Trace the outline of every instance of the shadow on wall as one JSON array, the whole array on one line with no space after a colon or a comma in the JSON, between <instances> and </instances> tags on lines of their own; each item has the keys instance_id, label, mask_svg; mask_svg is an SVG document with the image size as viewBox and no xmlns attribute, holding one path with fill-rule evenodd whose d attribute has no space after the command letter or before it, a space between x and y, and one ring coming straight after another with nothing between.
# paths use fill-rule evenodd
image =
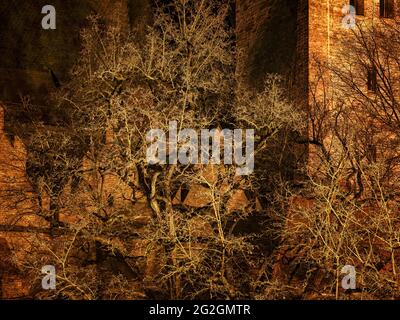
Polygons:
<instances>
[{"instance_id":1,"label":"shadow on wall","mask_svg":"<svg viewBox=\"0 0 400 320\"><path fill-rule=\"evenodd\" d=\"M297 22L298 0L270 0L268 6L268 17L258 29L255 41L249 49L248 59L246 64L249 66L249 82L255 86L259 86L266 73L276 73L284 75L288 75L292 70L293 65L295 61L297 41Z\"/></svg>"},{"instance_id":2,"label":"shadow on wall","mask_svg":"<svg viewBox=\"0 0 400 320\"><path fill-rule=\"evenodd\" d=\"M20 95L30 95L33 101L40 104L46 102L44 95L55 88L54 82L50 70L51 70L61 83L68 79L69 72L78 59L80 50L80 31L86 24L88 16L95 13L108 14L113 12L112 8L118 3L126 1L129 12L129 20L132 24L141 22L140 17L146 14L148 0L120 0L116 1L106 0L54 0L50 3L56 8L56 30L44 30L41 26L41 21L44 16L41 12L43 6L47 5L49 1L43 0L28 1L24 0L14 0L12 1L0 1L0 20L2 24L0 31L0 100L7 102L20 102Z\"/></svg>"},{"instance_id":3,"label":"shadow on wall","mask_svg":"<svg viewBox=\"0 0 400 320\"><path fill-rule=\"evenodd\" d=\"M12 257L12 253L9 245L7 241L4 237L0 237L0 291L0 299L11 299L15 297L24 296L24 293L18 287L18 277L20 273L19 269L13 264Z\"/></svg>"},{"instance_id":4,"label":"shadow on wall","mask_svg":"<svg viewBox=\"0 0 400 320\"><path fill-rule=\"evenodd\" d=\"M68 71L75 62L80 50L79 30L83 27L87 16L92 13L93 9L89 1L71 0L67 1L57 0L51 1L56 10L57 30L42 30L41 21L44 16L41 12L42 7L49 3L43 0L32 1L18 0L12 1L2 1L0 5L0 18L2 22L2 27L0 31L0 83L2 87L0 99L6 101L19 102L19 94L29 94L36 100L41 101L44 93L52 89L52 79L48 70L51 69L62 81L67 77Z\"/></svg>"}]
</instances>

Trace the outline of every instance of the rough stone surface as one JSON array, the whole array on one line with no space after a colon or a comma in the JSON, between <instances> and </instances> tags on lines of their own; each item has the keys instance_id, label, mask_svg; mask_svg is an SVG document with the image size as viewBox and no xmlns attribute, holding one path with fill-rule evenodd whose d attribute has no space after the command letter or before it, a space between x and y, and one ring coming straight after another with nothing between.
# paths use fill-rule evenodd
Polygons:
<instances>
[{"instance_id":1,"label":"rough stone surface","mask_svg":"<svg viewBox=\"0 0 400 320\"><path fill-rule=\"evenodd\" d=\"M97 14L108 19L116 13L120 12L120 22L127 28L143 21L143 16L148 16L148 0L71 0L67 1L55 0L50 3L56 8L57 25L56 30L44 30L41 26L41 21L44 16L41 12L43 6L47 5L49 1L41 0L30 1L20 0L11 0L0 2L0 19L2 23L0 30L0 99L4 102L19 102L20 95L30 95L38 103L43 103L46 95L50 91L54 89L54 84L48 69L50 68L61 82L68 79L68 72L75 63L80 51L80 31L87 21L87 16Z\"/></svg>"},{"instance_id":2,"label":"rough stone surface","mask_svg":"<svg viewBox=\"0 0 400 320\"><path fill-rule=\"evenodd\" d=\"M310 84L318 74L313 62L316 57L324 61L338 59L338 39L346 38L346 32L341 26L343 1L336 0L236 0L236 23L238 58L237 74L250 85L257 87L267 73L276 72L284 75L295 84L297 99L307 105ZM122 24L131 25L145 21L149 14L148 0L68 1L54 0L53 4L57 9L57 32L41 30L41 8L47 2L41 1L12 0L0 3L0 17L3 26L0 32L0 99L9 102L16 102L21 94L29 94L39 102L54 86L46 68L50 68L62 81L68 77L68 71L75 62L79 52L79 29L84 25L86 16L91 13L97 12L107 17L108 13L119 10ZM23 256L29 252L31 228L46 229L47 222L33 217L32 213L38 206L25 172L26 153L22 142L16 137L9 137L4 130L4 109L0 106L0 223L12 229L0 229L0 255L5 264L0 264L1 297L6 298L24 297L30 294L18 265L9 260L13 251L22 262ZM176 204L198 207L206 206L209 202L207 191L200 186L193 186L184 200L177 194ZM110 174L106 179L107 194L102 195L106 199L111 190L117 193L116 204L130 197L129 189ZM147 242L133 241L131 247L127 248L132 257L145 257ZM146 262L148 277L157 272L157 256L163 254L156 250L150 253ZM379 7L376 1L365 0L365 16L379 15ZM208 223L201 224L193 220L190 224L194 234L210 234ZM234 193L232 206L249 201L241 189ZM141 201L139 211L145 213L139 218L145 223L149 218L149 208ZM89 174L80 187L92 186L97 182ZM61 212L61 219L66 223L77 222L66 212ZM85 203L86 209L90 210L90 200L83 191L80 200ZM87 161L82 166L91 167L91 163ZM199 197L190 197L190 191ZM285 267L277 265L276 270Z\"/></svg>"}]
</instances>

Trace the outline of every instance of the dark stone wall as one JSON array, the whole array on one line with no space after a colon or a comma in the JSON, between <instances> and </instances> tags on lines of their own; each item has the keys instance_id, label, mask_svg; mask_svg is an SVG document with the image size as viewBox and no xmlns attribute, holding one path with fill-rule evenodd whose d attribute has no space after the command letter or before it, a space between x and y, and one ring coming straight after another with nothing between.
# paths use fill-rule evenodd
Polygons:
<instances>
[{"instance_id":1,"label":"dark stone wall","mask_svg":"<svg viewBox=\"0 0 400 320\"><path fill-rule=\"evenodd\" d=\"M9 0L0 2L0 100L6 103L18 102L21 95L30 95L35 102L43 103L44 97L55 87L48 69L51 69L61 82L68 78L68 72L76 61L79 55L80 47L80 30L85 26L87 16L96 13L106 17L114 12L118 6L126 9L126 21L132 24L139 23L148 11L148 0L54 0L50 2L45 0ZM44 16L41 12L42 7L47 4L51 4L56 8L57 16L57 30L42 30L41 21Z\"/></svg>"},{"instance_id":2,"label":"dark stone wall","mask_svg":"<svg viewBox=\"0 0 400 320\"><path fill-rule=\"evenodd\" d=\"M237 40L239 55L239 61L238 72L242 73L245 80L249 84L257 87L261 83L266 73L275 73L286 75L293 73L292 68L296 59L298 36L298 24L299 0L236 0L236 18Z\"/></svg>"},{"instance_id":3,"label":"dark stone wall","mask_svg":"<svg viewBox=\"0 0 400 320\"><path fill-rule=\"evenodd\" d=\"M68 68L76 56L76 48L79 44L79 31L83 24L87 15L93 12L92 8L88 1L72 0L67 1L59 0L51 1L57 11L57 30L43 30L41 26L41 21L44 15L41 14L41 8L49 2L42 0L31 1L17 0L11 1L5 1L0 4L0 13L3 26L0 32L0 39L1 43L0 52L1 57L0 62L0 68L42 69L46 64L52 66L56 71L61 72ZM72 52L67 49L73 49Z\"/></svg>"},{"instance_id":4,"label":"dark stone wall","mask_svg":"<svg viewBox=\"0 0 400 320\"><path fill-rule=\"evenodd\" d=\"M236 0L236 24L238 59L238 65L237 70L241 83L258 91L263 85L263 80L267 74L280 74L284 80L284 85L287 90L288 98L300 109L308 109L309 45L309 0ZM277 154L281 153L284 160L278 168L275 163L269 166L264 163L259 165L268 168L275 168L282 178L294 182L300 178L298 169L303 168L307 160L307 147L295 142L300 136L307 136L307 130L303 132L287 132L286 136L282 134L282 140L270 146L270 151Z\"/></svg>"},{"instance_id":5,"label":"dark stone wall","mask_svg":"<svg viewBox=\"0 0 400 320\"><path fill-rule=\"evenodd\" d=\"M291 80L294 88L293 94L293 98L296 104L304 108L307 108L308 102L308 93L309 71L309 4L309 0L298 0L297 6L298 5L296 21L297 25L296 32L296 51L293 72Z\"/></svg>"},{"instance_id":6,"label":"dark stone wall","mask_svg":"<svg viewBox=\"0 0 400 320\"><path fill-rule=\"evenodd\" d=\"M55 6L57 11L57 30L42 30L41 25L42 16L41 9L49 1L41 0L10 0L0 2L0 20L2 24L0 31L0 99L7 104L20 101L20 95L30 95L34 103L41 104L46 103L46 97L55 87L48 69L50 68L61 82L67 80L69 71L78 58L80 49L80 39L79 32L85 25L87 16L94 13L105 15L112 13L116 5L119 4L126 7L127 23L138 28L140 33L145 33L145 26L151 16L151 0L54 0L50 3ZM260 86L266 73L277 73L292 77L291 81L306 83L307 55L307 22L306 17L308 5L308 0L236 0L236 25L238 56L238 72L244 74L242 77L247 83L256 87ZM293 70L295 64L298 69Z\"/></svg>"},{"instance_id":7,"label":"dark stone wall","mask_svg":"<svg viewBox=\"0 0 400 320\"><path fill-rule=\"evenodd\" d=\"M28 94L40 101L42 96L52 87L52 80L47 68L51 68L61 81L65 79L67 72L76 59L79 52L79 30L83 27L87 15L93 12L93 8L88 1L71 0L67 1L59 0L51 1L57 12L57 30L43 30L41 26L42 15L40 9L49 2L42 0L13 0L11 1L1 1L0 6L0 18L2 25L0 32L0 99L6 102L13 101L18 101L20 95Z\"/></svg>"}]
</instances>

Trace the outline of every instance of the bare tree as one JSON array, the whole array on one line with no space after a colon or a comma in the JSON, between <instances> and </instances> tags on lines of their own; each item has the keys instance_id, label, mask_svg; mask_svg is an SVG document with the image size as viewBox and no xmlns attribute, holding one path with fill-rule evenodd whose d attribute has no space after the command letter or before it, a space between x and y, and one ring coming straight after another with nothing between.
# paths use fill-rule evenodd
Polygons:
<instances>
[{"instance_id":1,"label":"bare tree","mask_svg":"<svg viewBox=\"0 0 400 320\"><path fill-rule=\"evenodd\" d=\"M230 7L227 1L174 1L168 4L158 3L153 20L144 39L116 26L106 26L92 16L90 26L82 32L83 46L81 59L72 72L72 80L61 88L56 95L53 112L59 115L54 126L36 125L29 144L29 174L40 195L41 215L51 222L51 240L38 239L36 252L27 266L36 269L44 251L48 261L57 265L58 286L56 296L77 299L158 297L178 299L189 298L249 298L255 296L260 278L266 267L260 256L262 249L256 239L263 235L245 229L244 224L257 212L262 217L266 216L258 200L267 183L274 182L269 177L276 163L283 163L283 152L271 152L271 148L288 141L288 132L302 130L302 116L286 98L277 76L266 78L265 89L257 93L238 84L235 72L235 50L232 27L227 23ZM215 165L149 164L146 158L147 143L146 133L153 129L168 131L171 121L176 121L178 133L183 129L237 128L254 129L256 164L265 164L255 174L238 178L234 165Z\"/></svg>"},{"instance_id":2,"label":"bare tree","mask_svg":"<svg viewBox=\"0 0 400 320\"><path fill-rule=\"evenodd\" d=\"M399 59L398 55L399 25L397 20L374 22L364 19L338 47L343 49L337 53L335 66L315 60L316 81L310 85L311 99L309 118L309 134L310 158L307 170L309 178L305 189L288 191L292 204L289 211L281 219L285 225L284 232L280 236L282 241L279 259L293 257L292 265L302 272L291 274L298 282L288 280L288 268L280 272L286 273L286 282L299 289L300 296L305 296L313 291L336 298L341 298L340 271L345 264L356 266L358 287L362 297L398 298L398 267L399 223L398 219L399 147L399 135L397 114L399 110Z\"/></svg>"}]
</instances>

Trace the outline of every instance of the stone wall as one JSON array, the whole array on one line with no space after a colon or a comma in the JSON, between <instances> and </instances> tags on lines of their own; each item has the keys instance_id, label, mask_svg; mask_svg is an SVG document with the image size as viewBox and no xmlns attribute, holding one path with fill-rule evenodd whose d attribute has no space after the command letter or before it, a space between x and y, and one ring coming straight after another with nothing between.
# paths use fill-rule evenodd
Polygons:
<instances>
[{"instance_id":1,"label":"stone wall","mask_svg":"<svg viewBox=\"0 0 400 320\"><path fill-rule=\"evenodd\" d=\"M45 233L48 226L47 222L36 215L38 206L32 187L29 182L26 174L25 167L27 157L24 145L18 137L8 136L4 130L4 109L0 104L0 261L0 297L8 299L28 296L30 287L26 282L27 278L21 270L27 254L29 255L34 238L40 237L40 233Z\"/></svg>"},{"instance_id":2,"label":"stone wall","mask_svg":"<svg viewBox=\"0 0 400 320\"><path fill-rule=\"evenodd\" d=\"M30 95L34 102L41 103L46 102L46 95L55 88L49 69L51 69L61 82L65 81L68 77L68 73L78 57L80 49L80 30L85 26L87 15L98 14L113 21L116 12L119 12L119 22L127 26L143 22L143 16L148 15L148 0L142 0L83 0L71 0L67 1L59 0L54 0L50 3L56 8L57 30L42 30L41 21L44 16L41 12L42 7L49 2L44 0L12 0L0 2L0 18L2 25L0 32L0 99L4 102L20 102L20 95Z\"/></svg>"},{"instance_id":3,"label":"stone wall","mask_svg":"<svg viewBox=\"0 0 400 320\"><path fill-rule=\"evenodd\" d=\"M317 61L337 63L343 58L340 43L346 39L348 31L342 27L342 15L343 0L236 0L236 23L238 58L237 73L249 86L260 87L263 77L268 73L277 73L285 76L296 86L296 101L306 108L310 98L309 93L310 87L320 76ZM68 78L68 71L77 59L80 47L79 30L85 23L85 19L88 14L95 12L107 17L113 10L118 10L121 15L117 22L127 26L139 25L143 31L144 22L150 14L149 2L145 0L95 1L68 1L54 0L53 4L57 9L57 31L48 31L40 29L41 8L46 2L39 0L32 5L32 1L14 0L0 4L0 13L4 26L0 32L0 99L11 102L17 101L20 94L31 94L38 102L55 87L47 68L51 68L61 82ZM16 253L19 261L23 261L25 252L29 252L30 231L45 231L49 223L31 215L39 208L25 172L26 153L22 142L18 138L7 135L4 130L4 109L0 107L0 255L3 261L7 261L12 252ZM4 265L0 264L1 296L7 298L20 297L28 295L21 276L18 265L10 262ZM208 203L206 191L194 186L183 200L179 195L176 205L182 203L194 207L202 207ZM365 0L365 17L375 17L379 15L379 3L375 0ZM118 189L117 195L124 194L125 186L115 181L114 177L109 176L106 191ZM140 218L146 223L150 216L148 204L140 202L140 209L148 215ZM144 256L143 245L139 245L130 250L133 256ZM245 193L240 190L235 195L238 199L235 203L246 203ZM63 222L68 223L74 220L66 210L61 216ZM77 197L77 201L84 203L87 199ZM92 178L87 176L89 185ZM324 80L329 81L329 73Z\"/></svg>"},{"instance_id":4,"label":"stone wall","mask_svg":"<svg viewBox=\"0 0 400 320\"><path fill-rule=\"evenodd\" d=\"M236 26L238 54L238 73L242 75L246 82L256 87L260 85L266 73L275 73L287 75L292 73L292 67L296 58L297 50L297 17L299 4L299 0L236 0Z\"/></svg>"}]
</instances>

